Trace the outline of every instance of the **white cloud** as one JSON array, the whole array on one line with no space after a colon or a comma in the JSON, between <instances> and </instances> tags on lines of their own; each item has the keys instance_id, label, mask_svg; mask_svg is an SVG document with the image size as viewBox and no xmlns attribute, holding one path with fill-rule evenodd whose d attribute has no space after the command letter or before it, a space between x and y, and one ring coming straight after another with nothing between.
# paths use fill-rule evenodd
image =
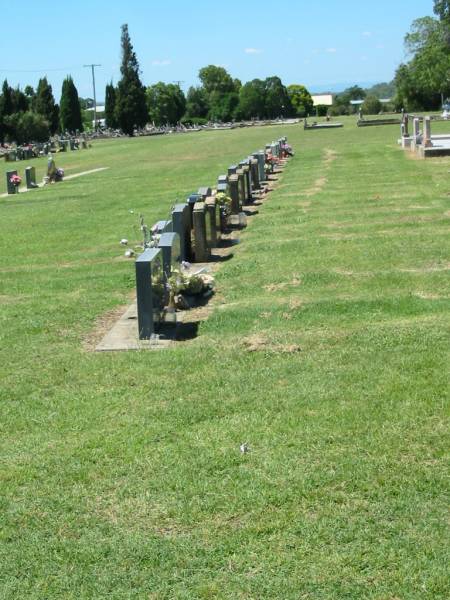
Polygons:
<instances>
[{"instance_id":1,"label":"white cloud","mask_svg":"<svg viewBox=\"0 0 450 600\"><path fill-rule=\"evenodd\" d=\"M247 54L261 54L263 51L261 49L253 48L245 48L244 52Z\"/></svg>"},{"instance_id":2,"label":"white cloud","mask_svg":"<svg viewBox=\"0 0 450 600\"><path fill-rule=\"evenodd\" d=\"M337 49L335 48L327 48L326 51L328 53L336 53L337 51Z\"/></svg>"},{"instance_id":3,"label":"white cloud","mask_svg":"<svg viewBox=\"0 0 450 600\"><path fill-rule=\"evenodd\" d=\"M170 59L166 59L160 60L161 59L156 59L151 62L152 66L167 66L171 64L171 60Z\"/></svg>"}]
</instances>

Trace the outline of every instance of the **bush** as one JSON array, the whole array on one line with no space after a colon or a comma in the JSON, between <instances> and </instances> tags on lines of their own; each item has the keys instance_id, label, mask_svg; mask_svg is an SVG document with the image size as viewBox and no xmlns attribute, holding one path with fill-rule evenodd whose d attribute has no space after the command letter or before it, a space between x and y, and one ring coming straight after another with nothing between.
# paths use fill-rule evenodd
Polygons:
<instances>
[{"instance_id":1,"label":"bush","mask_svg":"<svg viewBox=\"0 0 450 600\"><path fill-rule=\"evenodd\" d=\"M26 112L16 113L4 118L7 127L8 135L8 140L17 142L17 144L21 144L33 142L44 142L48 140L50 135L50 130L48 121L40 114L29 111Z\"/></svg>"},{"instance_id":2,"label":"bush","mask_svg":"<svg viewBox=\"0 0 450 600\"><path fill-rule=\"evenodd\" d=\"M368 115L375 115L380 113L382 109L382 105L378 98L374 96L367 96L362 106L362 110L363 114Z\"/></svg>"},{"instance_id":3,"label":"bush","mask_svg":"<svg viewBox=\"0 0 450 600\"><path fill-rule=\"evenodd\" d=\"M205 118L201 117L183 117L180 122L184 125L206 125L209 121Z\"/></svg>"}]
</instances>

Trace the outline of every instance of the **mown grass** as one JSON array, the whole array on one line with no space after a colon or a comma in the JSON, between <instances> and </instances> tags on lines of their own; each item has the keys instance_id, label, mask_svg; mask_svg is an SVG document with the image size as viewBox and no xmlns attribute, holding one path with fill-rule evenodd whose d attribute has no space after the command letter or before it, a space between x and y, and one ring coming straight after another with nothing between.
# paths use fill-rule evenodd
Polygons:
<instances>
[{"instance_id":1,"label":"mown grass","mask_svg":"<svg viewBox=\"0 0 450 600\"><path fill-rule=\"evenodd\" d=\"M0 491L0 598L201 598L290 599L369 598L379 600L448 598L448 494L449 226L450 159L412 160L396 147L397 127L357 129L349 118L343 130L306 132L297 126L101 142L90 150L56 157L67 173L108 166L106 171L0 201L1 476ZM122 258L119 238L138 239L136 214L143 211L149 224L165 216L171 204L203 185L211 185L229 164L285 133L297 151L274 190L242 236L232 260L222 264L217 275L218 291L210 318L200 325L198 338L163 352L97 354L86 351L84 343L102 314L128 301L134 282L133 264ZM252 451L242 455L238 445L246 440ZM443 122L435 132L450 129Z\"/></svg>"}]
</instances>

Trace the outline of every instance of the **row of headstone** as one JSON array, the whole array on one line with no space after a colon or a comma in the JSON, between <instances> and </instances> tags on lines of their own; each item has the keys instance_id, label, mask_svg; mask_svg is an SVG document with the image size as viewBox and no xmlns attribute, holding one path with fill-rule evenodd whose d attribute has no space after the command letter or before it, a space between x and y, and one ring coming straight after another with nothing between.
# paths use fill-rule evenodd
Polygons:
<instances>
[{"instance_id":1,"label":"row of headstone","mask_svg":"<svg viewBox=\"0 0 450 600\"><path fill-rule=\"evenodd\" d=\"M42 156L46 156L51 153L60 152L74 151L81 148L86 149L88 148L87 140L84 136L79 138L67 138L69 139L57 138L53 139L49 142L32 144L14 147L10 149L4 154L6 162L12 162L24 160L28 160Z\"/></svg>"},{"instance_id":2,"label":"row of headstone","mask_svg":"<svg viewBox=\"0 0 450 600\"><path fill-rule=\"evenodd\" d=\"M152 232L159 236L158 247L146 249L136 260L136 280L139 340L150 339L160 325L167 296L164 291L172 272L183 262L203 263L209 261L213 248L217 247L227 226L217 194L224 193L231 198L231 215L239 215L242 211L242 207L252 201L255 193L259 192L267 180L265 169L267 152L281 158L283 145L288 141L285 137L263 149L253 153L238 164L229 167L226 175L219 175L215 191L209 187L200 187L197 192L190 195L185 202L176 204L172 209L170 220L158 221L152 228Z\"/></svg>"}]
</instances>

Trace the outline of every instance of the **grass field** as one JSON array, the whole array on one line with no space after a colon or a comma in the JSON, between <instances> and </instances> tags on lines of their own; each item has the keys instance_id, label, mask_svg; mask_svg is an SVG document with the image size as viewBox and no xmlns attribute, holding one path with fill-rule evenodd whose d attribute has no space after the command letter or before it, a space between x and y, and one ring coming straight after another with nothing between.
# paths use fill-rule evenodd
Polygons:
<instances>
[{"instance_id":1,"label":"grass field","mask_svg":"<svg viewBox=\"0 0 450 600\"><path fill-rule=\"evenodd\" d=\"M345 120L345 129L303 132L300 125L97 142L92 149L56 157L68 174L105 166L109 170L0 201L0 435L0 598L41 599L327 599L420 600L449 598L448 374L450 338L449 291L450 158L421 161L410 158L397 147L398 126L356 129L354 119ZM86 350L104 315L128 303L134 286L134 266L117 242L123 237L138 241L137 214L141 210L149 225L167 216L170 206L202 185L212 185L228 165L285 133L297 153L242 237L233 258L220 266L210 318L200 324L198 337L163 352L95 353ZM432 132L450 131L450 124L440 123ZM246 441L251 451L242 455L239 444ZM0 167L1 186L10 163ZM40 178L44 161L35 160Z\"/></svg>"}]
</instances>

